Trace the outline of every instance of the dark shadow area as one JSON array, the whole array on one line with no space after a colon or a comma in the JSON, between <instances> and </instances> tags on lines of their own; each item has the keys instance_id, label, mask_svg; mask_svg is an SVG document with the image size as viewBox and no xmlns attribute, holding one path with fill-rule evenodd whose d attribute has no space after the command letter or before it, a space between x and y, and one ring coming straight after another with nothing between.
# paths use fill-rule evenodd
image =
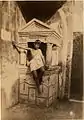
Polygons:
<instances>
[{"instance_id":1,"label":"dark shadow area","mask_svg":"<svg viewBox=\"0 0 84 120\"><path fill-rule=\"evenodd\" d=\"M64 0L62 1L19 1L17 2L19 7L20 8L23 15L26 21L27 22L34 18L36 18L44 22L48 20L62 5L67 1Z\"/></svg>"},{"instance_id":2,"label":"dark shadow area","mask_svg":"<svg viewBox=\"0 0 84 120\"><path fill-rule=\"evenodd\" d=\"M75 39L73 41L73 53L72 62L72 66L71 81L71 86L70 91L71 89L70 94L72 96L69 96L73 99L82 100L83 98L83 34L80 33L80 35L75 37Z\"/></svg>"}]
</instances>

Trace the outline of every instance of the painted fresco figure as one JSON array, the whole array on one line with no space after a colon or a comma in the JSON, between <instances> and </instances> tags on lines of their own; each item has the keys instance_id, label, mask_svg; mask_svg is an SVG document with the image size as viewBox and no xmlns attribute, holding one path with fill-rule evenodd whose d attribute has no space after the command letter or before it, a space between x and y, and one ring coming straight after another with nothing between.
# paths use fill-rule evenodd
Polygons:
<instances>
[{"instance_id":1,"label":"painted fresco figure","mask_svg":"<svg viewBox=\"0 0 84 120\"><path fill-rule=\"evenodd\" d=\"M43 55L40 49L39 49L41 42L40 40L36 40L34 43L34 49L30 48L24 48L20 46L19 46L14 42L13 41L13 46L17 47L15 48L20 48L26 50L27 56L26 54L27 58L27 66L29 66L31 71L33 75L33 77L35 81L38 91L38 93L41 93L40 88L40 86L42 82L42 77L44 73L45 69L44 68L45 64L45 60Z\"/></svg>"}]
</instances>

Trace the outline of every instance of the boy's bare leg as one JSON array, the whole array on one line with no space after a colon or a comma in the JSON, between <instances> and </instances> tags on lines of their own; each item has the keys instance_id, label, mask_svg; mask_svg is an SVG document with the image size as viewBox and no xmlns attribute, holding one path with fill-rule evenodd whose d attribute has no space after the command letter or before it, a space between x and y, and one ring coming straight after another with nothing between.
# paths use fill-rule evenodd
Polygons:
<instances>
[{"instance_id":1,"label":"boy's bare leg","mask_svg":"<svg viewBox=\"0 0 84 120\"><path fill-rule=\"evenodd\" d=\"M38 77L37 72L35 69L33 72L32 70L33 77L35 81L38 91L38 93L42 93L40 91L39 85L39 81Z\"/></svg>"},{"instance_id":2,"label":"boy's bare leg","mask_svg":"<svg viewBox=\"0 0 84 120\"><path fill-rule=\"evenodd\" d=\"M38 70L40 71L38 77L39 75L39 83L41 86L42 78L42 77L45 71L44 67L42 67Z\"/></svg>"}]
</instances>

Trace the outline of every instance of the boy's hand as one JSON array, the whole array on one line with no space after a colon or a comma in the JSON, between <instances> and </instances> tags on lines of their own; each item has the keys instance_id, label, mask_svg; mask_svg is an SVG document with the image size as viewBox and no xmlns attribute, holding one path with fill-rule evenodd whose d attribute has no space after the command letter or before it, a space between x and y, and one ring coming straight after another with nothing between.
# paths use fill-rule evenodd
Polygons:
<instances>
[{"instance_id":1,"label":"boy's hand","mask_svg":"<svg viewBox=\"0 0 84 120\"><path fill-rule=\"evenodd\" d=\"M15 47L17 47L17 42L16 41L12 41L12 45Z\"/></svg>"},{"instance_id":2,"label":"boy's hand","mask_svg":"<svg viewBox=\"0 0 84 120\"><path fill-rule=\"evenodd\" d=\"M17 44L16 41L12 41L12 44L15 45Z\"/></svg>"},{"instance_id":3,"label":"boy's hand","mask_svg":"<svg viewBox=\"0 0 84 120\"><path fill-rule=\"evenodd\" d=\"M15 42L16 41L12 41L12 45L15 47L16 47Z\"/></svg>"}]
</instances>

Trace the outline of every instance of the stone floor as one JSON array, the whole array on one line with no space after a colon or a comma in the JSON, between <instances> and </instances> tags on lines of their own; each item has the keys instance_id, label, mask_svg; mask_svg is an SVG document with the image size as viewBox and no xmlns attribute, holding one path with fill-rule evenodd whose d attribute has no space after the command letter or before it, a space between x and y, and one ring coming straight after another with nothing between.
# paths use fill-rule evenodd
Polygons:
<instances>
[{"instance_id":1,"label":"stone floor","mask_svg":"<svg viewBox=\"0 0 84 120\"><path fill-rule=\"evenodd\" d=\"M56 102L55 100L55 103L51 106L49 108L45 108L41 106L40 107L38 106L32 105L22 104L18 104L11 108L7 110L4 111L6 112L2 112L2 120L83 120L82 115L82 106L84 106L80 103L77 103L65 101Z\"/></svg>"}]
</instances>

